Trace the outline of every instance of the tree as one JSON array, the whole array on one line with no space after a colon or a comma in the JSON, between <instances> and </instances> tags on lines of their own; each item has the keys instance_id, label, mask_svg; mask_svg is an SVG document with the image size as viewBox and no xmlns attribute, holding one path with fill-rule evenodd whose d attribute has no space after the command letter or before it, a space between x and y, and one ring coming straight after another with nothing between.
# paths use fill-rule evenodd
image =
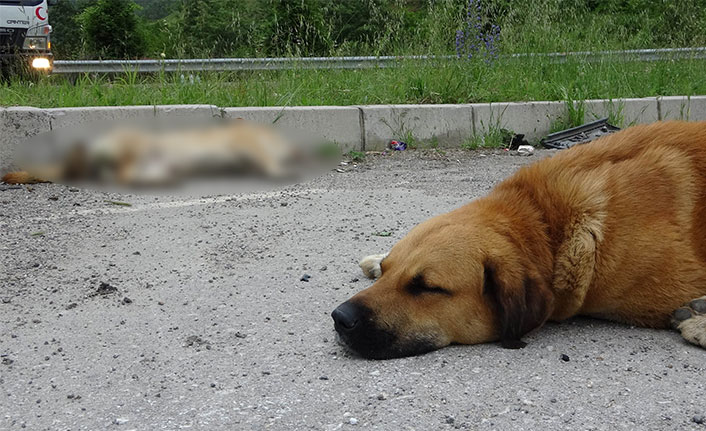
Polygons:
<instances>
[{"instance_id":1,"label":"tree","mask_svg":"<svg viewBox=\"0 0 706 431\"><path fill-rule=\"evenodd\" d=\"M49 11L51 24L53 29L51 36L52 42L52 50L57 59L68 59L80 57L81 47L81 39L79 29L79 25L76 19L80 9L71 1L60 1L55 5L50 7Z\"/></svg>"},{"instance_id":2,"label":"tree","mask_svg":"<svg viewBox=\"0 0 706 431\"><path fill-rule=\"evenodd\" d=\"M145 38L135 13L138 6L131 0L98 0L95 4L85 9L79 17L79 21L82 25L84 38L86 47L90 54L105 58L117 59L141 57L145 50Z\"/></svg>"},{"instance_id":3,"label":"tree","mask_svg":"<svg viewBox=\"0 0 706 431\"><path fill-rule=\"evenodd\" d=\"M257 32L253 13L255 8L254 4L256 0L183 0L171 20L174 31L178 36L177 49L188 55L205 56L251 55L255 52L255 40Z\"/></svg>"},{"instance_id":4,"label":"tree","mask_svg":"<svg viewBox=\"0 0 706 431\"><path fill-rule=\"evenodd\" d=\"M259 12L263 23L265 37L264 46L271 55L297 55L308 56L329 54L333 45L330 28L326 18L328 11L325 7L327 5L321 0L261 0Z\"/></svg>"}]
</instances>

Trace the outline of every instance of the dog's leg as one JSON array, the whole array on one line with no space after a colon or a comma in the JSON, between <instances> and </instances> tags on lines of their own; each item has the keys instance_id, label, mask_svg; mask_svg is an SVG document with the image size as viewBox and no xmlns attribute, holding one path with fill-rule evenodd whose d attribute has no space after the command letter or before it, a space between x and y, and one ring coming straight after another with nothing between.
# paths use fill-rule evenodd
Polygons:
<instances>
[{"instance_id":1,"label":"dog's leg","mask_svg":"<svg viewBox=\"0 0 706 431\"><path fill-rule=\"evenodd\" d=\"M381 263L383 259L387 256L387 253L384 254L370 255L363 258L359 263L359 265L366 277L373 279L378 278L382 275Z\"/></svg>"},{"instance_id":2,"label":"dog's leg","mask_svg":"<svg viewBox=\"0 0 706 431\"><path fill-rule=\"evenodd\" d=\"M578 224L558 249L555 260L553 287L558 299L552 319L557 320L564 320L577 314L582 307L594 275L596 252L596 234L584 226L591 226L588 222Z\"/></svg>"},{"instance_id":3,"label":"dog's leg","mask_svg":"<svg viewBox=\"0 0 706 431\"><path fill-rule=\"evenodd\" d=\"M693 300L688 304L674 311L671 322L672 327L680 331L684 339L693 344L706 348L706 296L704 296Z\"/></svg>"}]
</instances>

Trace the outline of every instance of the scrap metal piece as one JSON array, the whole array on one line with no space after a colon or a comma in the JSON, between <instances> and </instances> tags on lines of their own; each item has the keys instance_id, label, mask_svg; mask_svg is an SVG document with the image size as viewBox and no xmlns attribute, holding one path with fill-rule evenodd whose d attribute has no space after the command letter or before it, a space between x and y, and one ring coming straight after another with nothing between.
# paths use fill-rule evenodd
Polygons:
<instances>
[{"instance_id":1,"label":"scrap metal piece","mask_svg":"<svg viewBox=\"0 0 706 431\"><path fill-rule=\"evenodd\" d=\"M608 118L603 118L598 120L576 127L553 133L549 135L541 141L544 147L554 149L566 149L578 144L584 144L604 135L611 134L621 129L608 123Z\"/></svg>"}]
</instances>

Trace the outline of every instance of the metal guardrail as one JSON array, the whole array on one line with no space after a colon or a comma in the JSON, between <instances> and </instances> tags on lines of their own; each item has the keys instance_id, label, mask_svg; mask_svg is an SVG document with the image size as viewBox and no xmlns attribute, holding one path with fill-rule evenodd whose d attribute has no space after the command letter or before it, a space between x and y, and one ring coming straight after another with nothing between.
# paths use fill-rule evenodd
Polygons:
<instances>
[{"instance_id":1,"label":"metal guardrail","mask_svg":"<svg viewBox=\"0 0 706 431\"><path fill-rule=\"evenodd\" d=\"M394 67L404 61L457 60L456 56L377 56L274 58L235 58L189 59L133 60L55 60L53 73L64 74L89 73L120 73L131 71L143 73L205 71L239 71L305 69L358 69ZM695 47L693 48L675 48L573 52L557 53L526 53L503 55L502 59L548 58L551 62L563 63L572 58L590 62L609 61L658 61L688 59L706 59L706 47Z\"/></svg>"}]
</instances>

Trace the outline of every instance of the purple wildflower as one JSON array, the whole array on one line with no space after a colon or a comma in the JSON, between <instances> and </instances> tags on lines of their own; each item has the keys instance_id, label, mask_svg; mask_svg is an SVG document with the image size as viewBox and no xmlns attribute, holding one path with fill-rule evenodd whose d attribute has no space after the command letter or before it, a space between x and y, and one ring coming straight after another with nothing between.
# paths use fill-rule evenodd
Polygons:
<instances>
[{"instance_id":1,"label":"purple wildflower","mask_svg":"<svg viewBox=\"0 0 706 431\"><path fill-rule=\"evenodd\" d=\"M500 38L500 27L493 23L488 30L484 30L489 27L484 22L482 10L481 0L468 0L466 11L466 19L461 30L457 30L455 40L456 53L458 58L464 57L470 59L477 55L483 55L487 63L497 58L497 44Z\"/></svg>"}]
</instances>

